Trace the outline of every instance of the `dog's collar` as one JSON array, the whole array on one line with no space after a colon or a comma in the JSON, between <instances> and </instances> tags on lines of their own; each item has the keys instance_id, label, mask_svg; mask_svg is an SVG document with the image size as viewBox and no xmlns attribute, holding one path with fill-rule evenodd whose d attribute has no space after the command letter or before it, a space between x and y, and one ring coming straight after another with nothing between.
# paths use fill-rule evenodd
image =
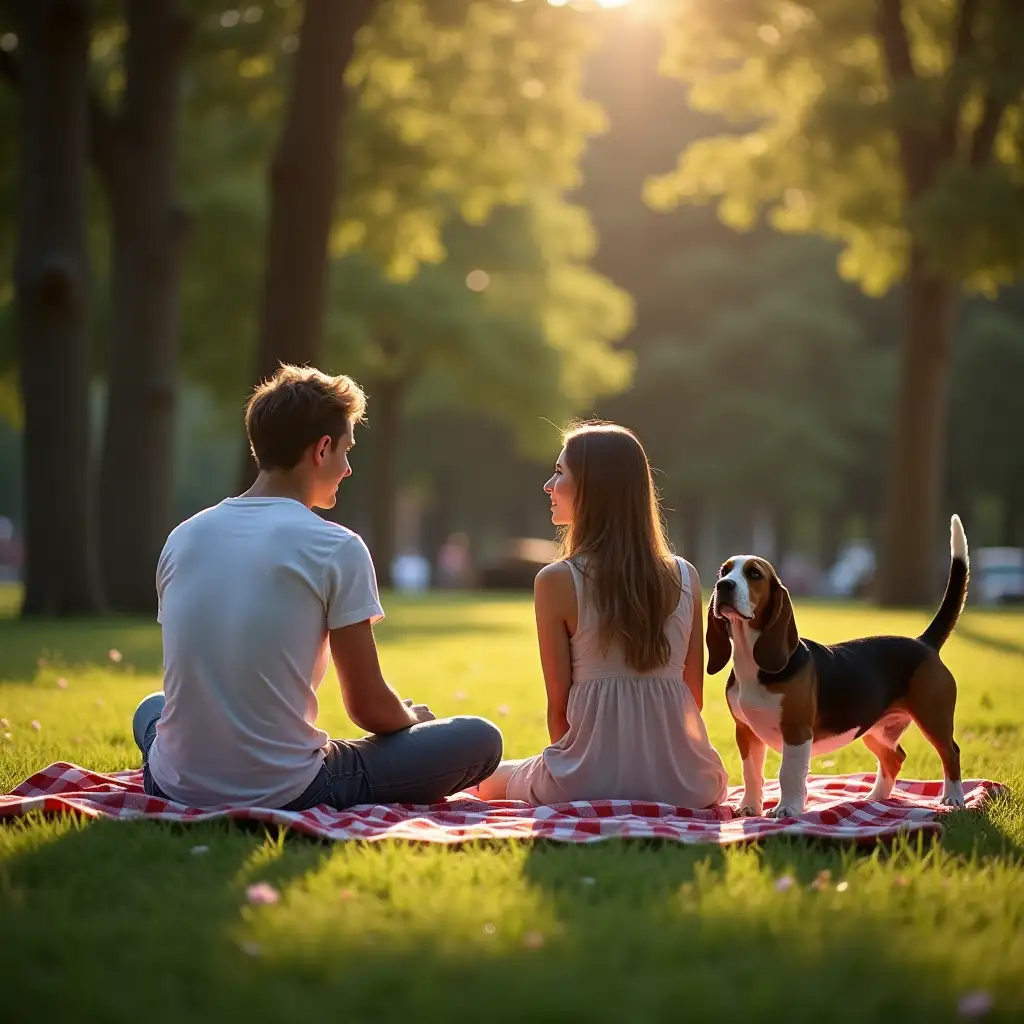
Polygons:
<instances>
[{"instance_id":1,"label":"dog's collar","mask_svg":"<svg viewBox=\"0 0 1024 1024\"><path fill-rule=\"evenodd\" d=\"M779 672L768 672L763 669L759 669L759 680L763 683L781 683L786 682L809 663L811 659L811 652L802 639L798 643L797 647L786 666Z\"/></svg>"}]
</instances>

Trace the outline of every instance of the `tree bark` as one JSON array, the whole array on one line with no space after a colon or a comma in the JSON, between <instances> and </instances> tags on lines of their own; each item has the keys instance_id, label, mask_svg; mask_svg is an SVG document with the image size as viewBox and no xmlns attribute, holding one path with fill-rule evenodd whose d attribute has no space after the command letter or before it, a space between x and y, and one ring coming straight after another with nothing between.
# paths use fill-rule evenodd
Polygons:
<instances>
[{"instance_id":1,"label":"tree bark","mask_svg":"<svg viewBox=\"0 0 1024 1024\"><path fill-rule=\"evenodd\" d=\"M682 556L697 568L697 564L699 560L699 540L701 527L702 501L700 496L693 492L683 495L680 504L680 512L681 518L680 529L682 544Z\"/></svg>"},{"instance_id":2,"label":"tree bark","mask_svg":"<svg viewBox=\"0 0 1024 1024\"><path fill-rule=\"evenodd\" d=\"M391 586L391 566L395 556L396 470L405 382L401 377L374 380L368 389L373 405L372 427L366 432L371 441L371 482L370 505L372 530L370 546L379 584L383 586Z\"/></svg>"},{"instance_id":3,"label":"tree bark","mask_svg":"<svg viewBox=\"0 0 1024 1024\"><path fill-rule=\"evenodd\" d=\"M820 513L819 520L817 557L822 570L827 572L837 561L842 544L845 524L840 510L834 508L824 510Z\"/></svg>"},{"instance_id":4,"label":"tree bark","mask_svg":"<svg viewBox=\"0 0 1024 1024\"><path fill-rule=\"evenodd\" d=\"M112 217L113 253L112 292L113 319L108 362L108 395L100 479L100 551L105 593L111 606L121 612L154 612L156 605L154 578L156 563L170 525L173 478L173 452L180 317L179 294L187 220L178 200L178 144L183 56L191 29L181 0L127 0L126 82L123 109L103 136L94 128L95 154L105 184Z\"/></svg>"},{"instance_id":5,"label":"tree bark","mask_svg":"<svg viewBox=\"0 0 1024 1024\"><path fill-rule=\"evenodd\" d=\"M272 376L280 363L315 364L320 356L328 267L328 241L336 197L345 104L344 75L355 51L355 37L376 6L376 0L307 0L294 65L291 94L283 132L269 172L270 211L262 312L256 367L256 381ZM241 473L243 490L254 480L257 470L246 446Z\"/></svg>"},{"instance_id":6,"label":"tree bark","mask_svg":"<svg viewBox=\"0 0 1024 1024\"><path fill-rule=\"evenodd\" d=\"M937 558L936 535L941 500L949 400L952 324L956 292L954 285L929 273L923 252L916 246L912 249L907 282L906 333L901 352L893 438L890 454L883 550L878 595L883 606L919 606L934 603Z\"/></svg>"},{"instance_id":7,"label":"tree bark","mask_svg":"<svg viewBox=\"0 0 1024 1024\"><path fill-rule=\"evenodd\" d=\"M1024 505L1019 496L1011 493L1006 495L1003 502L1003 517L1001 535L1001 543L1007 547L1024 546Z\"/></svg>"},{"instance_id":8,"label":"tree bark","mask_svg":"<svg viewBox=\"0 0 1024 1024\"><path fill-rule=\"evenodd\" d=\"M17 246L14 271L21 383L25 414L23 451L26 525L26 584L22 615L33 616L87 614L100 610L101 600L95 568L90 501L88 384L89 380L88 316L90 280L87 242L88 54L91 9L88 0L19 0L15 7L22 53L22 126L19 169L20 189Z\"/></svg>"}]
</instances>

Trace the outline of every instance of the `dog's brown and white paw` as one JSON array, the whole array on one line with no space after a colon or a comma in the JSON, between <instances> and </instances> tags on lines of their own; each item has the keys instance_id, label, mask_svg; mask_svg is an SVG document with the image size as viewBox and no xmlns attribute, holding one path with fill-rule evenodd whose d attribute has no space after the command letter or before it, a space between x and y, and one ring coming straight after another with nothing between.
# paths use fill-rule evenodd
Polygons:
<instances>
[{"instance_id":1,"label":"dog's brown and white paw","mask_svg":"<svg viewBox=\"0 0 1024 1024\"><path fill-rule=\"evenodd\" d=\"M736 817L757 817L762 815L762 808L760 804L755 804L744 800L740 805L736 812Z\"/></svg>"}]
</instances>

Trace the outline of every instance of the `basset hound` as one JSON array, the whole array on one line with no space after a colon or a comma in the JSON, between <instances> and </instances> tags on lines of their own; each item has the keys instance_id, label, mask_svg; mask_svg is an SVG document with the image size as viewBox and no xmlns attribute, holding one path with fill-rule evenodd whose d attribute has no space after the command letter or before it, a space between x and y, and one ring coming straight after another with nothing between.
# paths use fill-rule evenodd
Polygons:
<instances>
[{"instance_id":1,"label":"basset hound","mask_svg":"<svg viewBox=\"0 0 1024 1024\"><path fill-rule=\"evenodd\" d=\"M732 654L733 666L726 688L726 698L735 723L736 742L742 759L744 792L738 814L760 816L766 746L782 753L779 803L767 811L769 817L795 817L804 811L810 757L835 750L860 737L879 761L870 800L886 800L907 755L898 741L913 719L940 755L944 770L943 804L964 807L959 750L953 736L956 681L938 653L954 629L966 598L969 567L967 541L960 519L954 515L951 522L951 562L945 593L935 617L919 637L873 636L826 646L799 636L789 594L769 561L753 556L734 556L722 565L707 613L708 674L720 672Z\"/></svg>"}]
</instances>

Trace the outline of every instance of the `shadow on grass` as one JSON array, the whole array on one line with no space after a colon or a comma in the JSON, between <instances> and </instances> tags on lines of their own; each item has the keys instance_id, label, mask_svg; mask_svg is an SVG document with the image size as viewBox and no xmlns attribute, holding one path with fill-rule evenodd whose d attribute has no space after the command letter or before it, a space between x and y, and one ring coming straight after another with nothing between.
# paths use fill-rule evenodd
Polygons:
<instances>
[{"instance_id":1,"label":"shadow on grass","mask_svg":"<svg viewBox=\"0 0 1024 1024\"><path fill-rule=\"evenodd\" d=\"M243 977L251 988L255 959L233 935L248 910L245 888L262 880L282 889L305 872L314 871L329 850L319 843L288 843L288 856L263 856L265 829L256 823L209 823L185 828L149 822L73 822L64 835L46 836L47 825L31 818L2 828L42 828L44 837L40 844L0 863L0 931L17 945L5 948L2 974L17 979L16 991L5 983L5 1020L80 1020L115 1021L208 1019L201 1009L217 1004L217 993L241 987ZM228 1005L218 1010L219 1021L238 1019ZM204 855L191 853L197 844L210 847Z\"/></svg>"},{"instance_id":2,"label":"shadow on grass","mask_svg":"<svg viewBox=\"0 0 1024 1024\"><path fill-rule=\"evenodd\" d=\"M795 886L805 890L824 867L838 878L856 855L849 849L782 838L766 843L742 863L721 849L654 842L613 842L590 847L536 843L522 861L522 876L546 917L539 943L511 936L523 924L498 918L494 938L450 941L444 918L426 925L413 915L407 930L387 932L345 925L345 905L332 893L337 936L315 920L307 937L300 919L289 924L295 941L257 957L246 953L237 940L246 913L244 886L262 879L283 890L347 850L293 836L278 845L277 855L265 856L262 828L101 823L73 830L11 859L0 870L0 924L12 940L4 965L19 982L4 998L15 1019L138 1021L225 1021L340 1020L362 1022L451 1022L731 1020L858 1022L876 1019L951 1020L960 991L947 970L898 950L888 917L894 909L854 898L804 919L797 903L765 906L743 874L763 867L774 877L792 873ZM436 851L434 881L443 888L457 884L477 849ZM359 845L384 887L402 844ZM195 844L209 844L210 852L197 858L190 851ZM479 844L499 853L504 844Z\"/></svg>"},{"instance_id":3,"label":"shadow on grass","mask_svg":"<svg viewBox=\"0 0 1024 1024\"><path fill-rule=\"evenodd\" d=\"M21 620L0 618L0 682L31 682L40 667L40 658L45 665L70 669L101 669L134 668L139 674L162 674L162 641L159 627L155 622L141 618L108 618L69 620ZM400 643L407 640L445 639L462 635L470 642L480 637L522 633L522 628L514 622L496 621L460 621L456 609L451 618L421 622L410 620L404 610L399 610L391 621L385 620L376 629L379 640L388 643ZM122 659L115 664L110 659L110 650L118 651Z\"/></svg>"},{"instance_id":4,"label":"shadow on grass","mask_svg":"<svg viewBox=\"0 0 1024 1024\"><path fill-rule=\"evenodd\" d=\"M956 633L957 637L986 648L1003 653L1024 655L1024 644L974 631L961 623L957 625Z\"/></svg>"},{"instance_id":5,"label":"shadow on grass","mask_svg":"<svg viewBox=\"0 0 1024 1024\"><path fill-rule=\"evenodd\" d=\"M380 625L375 627L375 632L380 639L387 642L400 641L411 638L424 638L439 639L464 634L467 638L488 635L496 635L523 634L523 628L518 624L498 621L480 622L461 622L456 619L443 622L428 622L422 623L398 621L389 623L386 618Z\"/></svg>"},{"instance_id":6,"label":"shadow on grass","mask_svg":"<svg viewBox=\"0 0 1024 1024\"><path fill-rule=\"evenodd\" d=\"M160 674L162 670L162 643L158 624L148 620L129 618L106 618L90 620L36 620L24 622L16 619L0 619L0 682L30 682L41 668L76 669L103 669L132 668L143 674ZM121 657L116 663L111 660L110 651L116 651Z\"/></svg>"}]
</instances>

